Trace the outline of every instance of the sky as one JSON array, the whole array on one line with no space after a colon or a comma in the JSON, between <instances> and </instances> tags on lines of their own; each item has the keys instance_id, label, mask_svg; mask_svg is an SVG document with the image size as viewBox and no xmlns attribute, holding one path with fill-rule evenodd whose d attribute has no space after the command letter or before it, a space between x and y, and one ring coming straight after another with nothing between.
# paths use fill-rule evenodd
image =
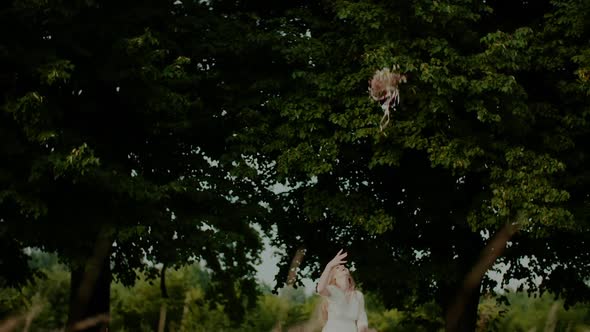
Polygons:
<instances>
[{"instance_id":1,"label":"sky","mask_svg":"<svg viewBox=\"0 0 590 332\"><path fill-rule=\"evenodd\" d=\"M276 254L280 252L278 248L272 246L268 238L264 236L260 227L256 225L255 227L263 240L264 245L264 249L261 255L262 262L258 267L258 271L257 276L258 280L267 284L273 288L276 284L275 277L278 272L279 257ZM292 186L287 183L287 184L276 183L271 189L276 195L290 190L299 186L297 185ZM302 281L305 288L305 293L309 295L314 292L314 281L308 278L304 278ZM317 181L316 177L312 177L311 182ZM285 275L283 280L287 278Z\"/></svg>"},{"instance_id":2,"label":"sky","mask_svg":"<svg viewBox=\"0 0 590 332\"><path fill-rule=\"evenodd\" d=\"M259 281L267 284L273 289L276 283L274 279L279 269L278 270L279 257L275 254L279 253L279 248L271 246L269 239L263 236L264 249L261 255L261 263L258 267L257 277ZM490 269L487 274L491 279L500 280L509 268L510 267L503 264L494 265L494 269ZM310 296L314 291L315 281L309 278L304 278L303 281L305 293ZM519 285L523 283L523 281L511 279L508 286L509 289L517 289ZM524 256L522 264L527 267L529 259ZM538 275L533 282L538 284L543 280ZM497 287L495 291L499 293L503 293L503 290ZM493 271L495 268L499 268L500 272ZM282 280L286 279L285 275Z\"/></svg>"},{"instance_id":3,"label":"sky","mask_svg":"<svg viewBox=\"0 0 590 332\"><path fill-rule=\"evenodd\" d=\"M271 246L269 239L263 236L264 249L261 255L261 259L262 263L258 267L258 271L257 276L258 280L265 283L269 285L273 288L276 284L275 277L278 272L278 268L279 258L276 254L280 251L278 248ZM314 291L314 281L309 278L304 278L302 281L304 285L306 294L311 295ZM285 275L283 279L287 279Z\"/></svg>"}]
</instances>

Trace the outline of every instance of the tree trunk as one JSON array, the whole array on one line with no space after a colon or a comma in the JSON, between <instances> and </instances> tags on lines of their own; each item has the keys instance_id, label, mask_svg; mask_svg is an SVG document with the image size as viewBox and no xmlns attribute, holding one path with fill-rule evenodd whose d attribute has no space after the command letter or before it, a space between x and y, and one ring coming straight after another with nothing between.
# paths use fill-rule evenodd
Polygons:
<instances>
[{"instance_id":1,"label":"tree trunk","mask_svg":"<svg viewBox=\"0 0 590 332\"><path fill-rule=\"evenodd\" d=\"M481 279L485 271L480 275L481 270L475 271L481 258L482 250L484 246L480 235L467 230L463 234L462 241L458 243L456 247L457 261L455 277L443 284L441 301L445 322L445 332L471 332L475 331L478 317L478 307L480 295Z\"/></svg>"},{"instance_id":2,"label":"tree trunk","mask_svg":"<svg viewBox=\"0 0 590 332\"><path fill-rule=\"evenodd\" d=\"M109 250L106 255L95 255L88 259L86 266L74 269L71 271L70 301L69 314L66 332L80 331L89 332L104 332L108 331L108 327L110 302L110 294L111 272L110 265Z\"/></svg>"},{"instance_id":3,"label":"tree trunk","mask_svg":"<svg viewBox=\"0 0 590 332\"><path fill-rule=\"evenodd\" d=\"M473 234L467 237L467 246L464 246L462 251L464 266L470 266L468 273L464 273L464 278L460 284L456 284L449 289L455 288L455 294L450 293L444 294L445 326L447 332L458 332L475 331L478 317L478 306L482 279L488 270L505 250L507 241L511 238L518 229L518 226L509 223L505 225L491 238L478 255L479 238Z\"/></svg>"},{"instance_id":4,"label":"tree trunk","mask_svg":"<svg viewBox=\"0 0 590 332\"><path fill-rule=\"evenodd\" d=\"M462 285L450 289L448 299L454 299L454 301L448 301L443 308L445 317L445 332L472 332L476 330L478 317L478 308L480 296L480 288L481 282L473 290L465 290Z\"/></svg>"}]
</instances>

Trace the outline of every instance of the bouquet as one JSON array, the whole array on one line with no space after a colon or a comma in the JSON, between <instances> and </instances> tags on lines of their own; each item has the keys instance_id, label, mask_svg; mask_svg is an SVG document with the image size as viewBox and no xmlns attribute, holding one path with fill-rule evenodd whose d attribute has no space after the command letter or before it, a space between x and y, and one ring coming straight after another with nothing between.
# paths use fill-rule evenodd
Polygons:
<instances>
[{"instance_id":1,"label":"bouquet","mask_svg":"<svg viewBox=\"0 0 590 332\"><path fill-rule=\"evenodd\" d=\"M394 107L399 104L400 97L399 90L399 84L406 82L406 76L399 73L399 66L393 66L392 70L385 68L376 71L369 83L369 93L373 100L383 102L382 107L384 114L380 122L380 127L381 131L389 125L390 115L390 107L396 108Z\"/></svg>"}]
</instances>

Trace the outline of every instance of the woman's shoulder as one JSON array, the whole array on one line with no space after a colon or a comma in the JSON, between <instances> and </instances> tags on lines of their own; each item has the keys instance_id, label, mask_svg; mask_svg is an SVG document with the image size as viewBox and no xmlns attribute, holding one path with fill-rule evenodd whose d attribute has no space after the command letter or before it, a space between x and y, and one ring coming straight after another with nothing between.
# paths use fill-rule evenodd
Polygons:
<instances>
[{"instance_id":1,"label":"woman's shoulder","mask_svg":"<svg viewBox=\"0 0 590 332\"><path fill-rule=\"evenodd\" d=\"M359 299L364 299L364 297L363 293L359 290L355 290L355 296Z\"/></svg>"}]
</instances>

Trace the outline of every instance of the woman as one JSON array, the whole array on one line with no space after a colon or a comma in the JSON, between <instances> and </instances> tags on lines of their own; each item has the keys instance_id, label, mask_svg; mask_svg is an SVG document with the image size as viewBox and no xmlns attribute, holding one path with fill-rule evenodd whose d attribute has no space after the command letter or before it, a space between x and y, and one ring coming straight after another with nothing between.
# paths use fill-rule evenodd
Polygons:
<instances>
[{"instance_id":1,"label":"woman","mask_svg":"<svg viewBox=\"0 0 590 332\"><path fill-rule=\"evenodd\" d=\"M365 310L364 299L363 294L359 291L355 290L355 284L348 270L344 265L347 254L340 250L336 256L327 264L318 282L317 288L317 292L326 299L327 308L323 311L327 316L327 320L322 332L365 332L369 331L367 317Z\"/></svg>"}]
</instances>

